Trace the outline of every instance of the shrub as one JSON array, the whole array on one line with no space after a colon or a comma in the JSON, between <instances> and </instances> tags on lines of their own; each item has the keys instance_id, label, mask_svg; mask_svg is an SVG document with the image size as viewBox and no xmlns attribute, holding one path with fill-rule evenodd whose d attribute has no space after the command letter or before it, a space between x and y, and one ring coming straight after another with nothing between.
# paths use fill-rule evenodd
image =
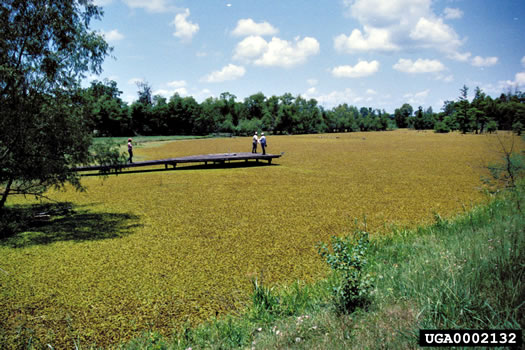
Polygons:
<instances>
[{"instance_id":1,"label":"shrub","mask_svg":"<svg viewBox=\"0 0 525 350\"><path fill-rule=\"evenodd\" d=\"M331 238L332 254L324 243L320 244L318 251L322 258L323 257L331 268L340 278L340 283L334 287L333 291L335 298L336 309L342 313L350 313L361 307L365 307L370 303L373 286L373 280L370 274L366 273L366 268L368 264L367 257L367 251L370 245L368 233L364 231L357 231L354 235L341 238L335 236Z\"/></svg>"},{"instance_id":2,"label":"shrub","mask_svg":"<svg viewBox=\"0 0 525 350\"><path fill-rule=\"evenodd\" d=\"M435 128L435 132L440 133L446 133L450 132L450 127L444 122L437 122L435 125L434 130Z\"/></svg>"},{"instance_id":3,"label":"shrub","mask_svg":"<svg viewBox=\"0 0 525 350\"><path fill-rule=\"evenodd\" d=\"M498 125L496 121L492 120L487 123L487 131L490 133L496 132L498 127Z\"/></svg>"}]
</instances>

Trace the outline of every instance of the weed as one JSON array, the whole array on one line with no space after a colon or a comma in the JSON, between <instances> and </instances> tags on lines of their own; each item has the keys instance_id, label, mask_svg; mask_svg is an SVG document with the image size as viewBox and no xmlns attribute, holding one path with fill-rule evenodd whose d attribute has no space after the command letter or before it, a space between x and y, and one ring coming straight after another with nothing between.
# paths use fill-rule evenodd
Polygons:
<instances>
[{"instance_id":1,"label":"weed","mask_svg":"<svg viewBox=\"0 0 525 350\"><path fill-rule=\"evenodd\" d=\"M343 313L351 313L357 308L366 307L370 301L373 288L373 279L369 273L366 273L367 263L367 253L370 243L368 233L364 231L356 231L353 236L349 236L342 238L336 236L332 237L331 244L333 252L331 252L325 244L320 244L318 251L328 264L341 278L341 283L333 289L337 309Z\"/></svg>"}]
</instances>

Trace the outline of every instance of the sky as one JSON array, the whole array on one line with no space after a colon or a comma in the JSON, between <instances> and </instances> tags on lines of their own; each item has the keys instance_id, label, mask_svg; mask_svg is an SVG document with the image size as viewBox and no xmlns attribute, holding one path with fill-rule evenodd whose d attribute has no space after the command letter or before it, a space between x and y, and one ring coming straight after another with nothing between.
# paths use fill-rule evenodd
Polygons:
<instances>
[{"instance_id":1,"label":"sky","mask_svg":"<svg viewBox=\"0 0 525 350\"><path fill-rule=\"evenodd\" d=\"M464 84L469 88L470 99L478 85L486 94L496 97L505 92L525 89L525 0L286 0L94 0L105 11L102 20L92 22L91 27L103 35L114 49L103 65L103 72L98 76L90 75L86 81L107 79L116 81L122 93L121 98L130 103L137 99L137 82L147 82L154 93L168 98L177 93L182 96L192 96L200 102L209 97L219 97L223 91L235 95L238 101L261 91L267 97L289 93L309 99L314 98L327 109L345 103L356 106L383 109L391 114L405 103L439 112L446 100L456 100Z\"/></svg>"}]
</instances>

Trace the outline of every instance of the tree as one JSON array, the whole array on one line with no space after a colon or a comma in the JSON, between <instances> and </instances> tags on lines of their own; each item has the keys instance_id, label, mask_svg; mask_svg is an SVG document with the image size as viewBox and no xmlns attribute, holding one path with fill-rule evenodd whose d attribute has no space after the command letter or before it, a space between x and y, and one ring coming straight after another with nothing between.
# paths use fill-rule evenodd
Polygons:
<instances>
[{"instance_id":1,"label":"tree","mask_svg":"<svg viewBox=\"0 0 525 350\"><path fill-rule=\"evenodd\" d=\"M468 99L468 87L464 85L462 89L459 89L461 93L456 104L456 109L454 113L454 116L459 126L459 128L463 134L473 129L473 120L475 111L471 111L469 114L470 107L470 103Z\"/></svg>"},{"instance_id":2,"label":"tree","mask_svg":"<svg viewBox=\"0 0 525 350\"><path fill-rule=\"evenodd\" d=\"M81 188L79 177L71 168L76 165L88 163L91 158L89 152L91 134L88 123L84 118L80 80L86 72L100 73L102 62L110 50L102 36L90 30L89 26L91 19L101 19L101 9L88 0L27 0L23 1L3 0L0 6L0 194L0 212L10 194L33 194L40 197L50 185L59 187L70 181L76 188Z\"/></svg>"},{"instance_id":3,"label":"tree","mask_svg":"<svg viewBox=\"0 0 525 350\"><path fill-rule=\"evenodd\" d=\"M142 104L147 106L152 105L153 101L152 96L152 88L151 86L148 82L144 81L139 81L136 83L138 90L138 102L142 103Z\"/></svg>"},{"instance_id":4,"label":"tree","mask_svg":"<svg viewBox=\"0 0 525 350\"><path fill-rule=\"evenodd\" d=\"M411 116L413 112L413 108L410 104L404 103L401 108L395 110L395 119L396 123L399 128L406 128L408 125L408 120L410 116Z\"/></svg>"},{"instance_id":5,"label":"tree","mask_svg":"<svg viewBox=\"0 0 525 350\"><path fill-rule=\"evenodd\" d=\"M129 134L129 124L127 106L120 97L122 92L118 90L116 82L106 80L102 82L96 80L91 82L91 86L84 91L84 97L86 106L85 111L86 117L90 120L91 128L96 135L105 136L121 136Z\"/></svg>"}]
</instances>

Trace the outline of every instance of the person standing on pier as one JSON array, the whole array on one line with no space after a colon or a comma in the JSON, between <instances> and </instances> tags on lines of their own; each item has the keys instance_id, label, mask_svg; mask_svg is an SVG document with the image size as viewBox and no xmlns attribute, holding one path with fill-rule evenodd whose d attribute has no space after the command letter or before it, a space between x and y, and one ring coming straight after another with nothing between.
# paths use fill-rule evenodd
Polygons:
<instances>
[{"instance_id":1,"label":"person standing on pier","mask_svg":"<svg viewBox=\"0 0 525 350\"><path fill-rule=\"evenodd\" d=\"M266 138L264 134L264 133L265 132L261 133L261 137L259 141L259 142L261 145L262 150L262 154L265 155L266 153L265 154L265 149L267 144L266 143Z\"/></svg>"},{"instance_id":2,"label":"person standing on pier","mask_svg":"<svg viewBox=\"0 0 525 350\"><path fill-rule=\"evenodd\" d=\"M133 153L133 149L132 140L130 137L128 140L128 149L129 157L128 159L129 163L133 163L132 161Z\"/></svg>"},{"instance_id":3,"label":"person standing on pier","mask_svg":"<svg viewBox=\"0 0 525 350\"><path fill-rule=\"evenodd\" d=\"M257 153L257 145L259 141L258 138L257 133L256 131L253 137L252 144L252 153Z\"/></svg>"}]
</instances>

